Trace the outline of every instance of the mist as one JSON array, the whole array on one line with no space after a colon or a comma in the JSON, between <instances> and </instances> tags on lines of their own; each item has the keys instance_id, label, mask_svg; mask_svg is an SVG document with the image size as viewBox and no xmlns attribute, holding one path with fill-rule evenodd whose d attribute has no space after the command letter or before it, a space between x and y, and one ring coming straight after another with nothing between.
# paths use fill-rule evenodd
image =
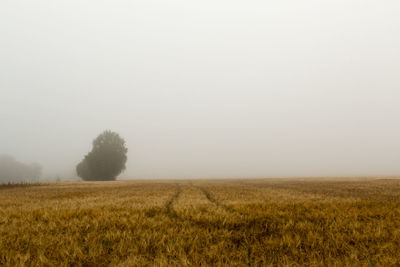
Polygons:
<instances>
[{"instance_id":1,"label":"mist","mask_svg":"<svg viewBox=\"0 0 400 267\"><path fill-rule=\"evenodd\" d=\"M40 0L34 1L2 0L0 6L0 154L7 154L22 162L38 162L43 168L43 177L59 176L65 179L76 178L75 167L90 149L92 140L105 129L116 131L124 138L129 149L127 167L119 179L182 178L231 178L325 176L367 176L400 174L400 78L400 28L400 1L293 1L209 1L104 1L84 0L60 1Z\"/></svg>"}]
</instances>

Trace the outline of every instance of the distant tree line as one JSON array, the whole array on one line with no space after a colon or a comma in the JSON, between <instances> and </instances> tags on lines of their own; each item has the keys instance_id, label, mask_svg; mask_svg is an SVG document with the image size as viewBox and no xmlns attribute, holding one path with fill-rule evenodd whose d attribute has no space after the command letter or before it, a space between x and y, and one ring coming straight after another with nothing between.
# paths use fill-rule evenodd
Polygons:
<instances>
[{"instance_id":1,"label":"distant tree line","mask_svg":"<svg viewBox=\"0 0 400 267\"><path fill-rule=\"evenodd\" d=\"M26 164L19 162L13 157L9 155L0 155L0 183L12 183L25 182L38 181L41 175L42 168L39 164L35 163L30 164Z\"/></svg>"},{"instance_id":2,"label":"distant tree line","mask_svg":"<svg viewBox=\"0 0 400 267\"><path fill-rule=\"evenodd\" d=\"M86 181L107 181L116 180L116 177L126 168L127 154L128 149L126 148L124 139L121 138L118 133L107 130L94 139L92 149L76 167L77 175ZM0 183L10 183L33 182L38 181L41 175L42 169L41 165L35 163L29 164L25 164L18 161L13 157L9 155L0 155Z\"/></svg>"}]
</instances>

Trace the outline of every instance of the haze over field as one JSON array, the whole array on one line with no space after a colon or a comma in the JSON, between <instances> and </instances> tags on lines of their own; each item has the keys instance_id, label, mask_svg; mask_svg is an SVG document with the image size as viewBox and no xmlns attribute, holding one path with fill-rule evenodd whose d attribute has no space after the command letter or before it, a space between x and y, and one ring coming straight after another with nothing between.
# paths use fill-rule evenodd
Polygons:
<instances>
[{"instance_id":1,"label":"haze over field","mask_svg":"<svg viewBox=\"0 0 400 267\"><path fill-rule=\"evenodd\" d=\"M75 177L75 166L90 149L92 140L105 129L116 131L125 139L129 150L127 168L120 178L264 177L293 176L400 175L400 78L400 2L396 0L380 1L294 1L185 1L181 0L115 1L80 0L64 1L45 0L29 1L3 0L0 4L0 154L9 154L24 163L37 162L43 166L44 176L60 175L66 178Z\"/></svg>"}]
</instances>

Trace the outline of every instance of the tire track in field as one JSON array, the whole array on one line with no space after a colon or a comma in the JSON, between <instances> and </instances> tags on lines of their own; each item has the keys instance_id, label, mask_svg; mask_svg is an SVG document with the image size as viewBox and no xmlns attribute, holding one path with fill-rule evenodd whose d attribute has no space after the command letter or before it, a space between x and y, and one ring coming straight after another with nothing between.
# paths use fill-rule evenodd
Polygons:
<instances>
[{"instance_id":1,"label":"tire track in field","mask_svg":"<svg viewBox=\"0 0 400 267\"><path fill-rule=\"evenodd\" d=\"M176 189L175 193L171 197L166 203L164 207L165 211L166 214L170 217L174 218L174 219L178 218L178 214L177 213L173 207L173 203L178 199L182 192L181 186L177 184L176 185Z\"/></svg>"},{"instance_id":2,"label":"tire track in field","mask_svg":"<svg viewBox=\"0 0 400 267\"><path fill-rule=\"evenodd\" d=\"M208 217L206 220L198 219L191 217L192 216L186 217L181 215L174 209L173 205L179 198L182 193L182 186L176 184L177 190L166 203L164 207L165 213L175 224L179 222L180 224L190 228L197 227L203 231L207 231L207 233L220 230L221 226L230 231L238 231L238 226L239 224L230 222L225 225L225 220L221 225L221 222L210 220ZM231 207L224 204L220 202L216 199L212 193L203 187L193 185L191 181L188 187L196 188L200 190L211 203L220 208L228 212L232 215L238 215L247 217L247 215L240 212ZM250 245L247 241L243 242L243 240L247 240L247 236L246 234L242 237L232 237L230 241L234 247L235 246L239 249L244 246L247 250L247 258L246 262L248 266L253 266L252 261L252 249ZM244 221L240 220L244 226L243 228L247 229L246 225L252 225L251 223ZM211 212L207 211L209 213ZM224 240L226 242L228 241Z\"/></svg>"},{"instance_id":3,"label":"tire track in field","mask_svg":"<svg viewBox=\"0 0 400 267\"><path fill-rule=\"evenodd\" d=\"M194 186L196 187L201 191L210 202L228 212L237 214L242 215L247 215L238 211L233 208L222 203L217 200L211 192L203 187L199 186Z\"/></svg>"},{"instance_id":4,"label":"tire track in field","mask_svg":"<svg viewBox=\"0 0 400 267\"><path fill-rule=\"evenodd\" d=\"M263 225L264 219L260 222L259 219L253 218L255 219L249 219L249 214L241 212L237 210L232 207L222 203L215 198L215 197L210 191L203 187L199 186L195 186L201 191L210 202L224 210L229 213L231 213L231 216L240 216L239 223L230 223L230 225L226 225L225 228L231 231L238 233L238 226L242 223L242 229L246 229L238 234L239 238L235 237L230 240L232 244L236 246L237 249L246 249L247 253L247 259L245 264L248 266L254 266L252 253L253 249L251 244L248 243L248 238L255 239L254 233L248 230L258 225Z\"/></svg>"}]
</instances>

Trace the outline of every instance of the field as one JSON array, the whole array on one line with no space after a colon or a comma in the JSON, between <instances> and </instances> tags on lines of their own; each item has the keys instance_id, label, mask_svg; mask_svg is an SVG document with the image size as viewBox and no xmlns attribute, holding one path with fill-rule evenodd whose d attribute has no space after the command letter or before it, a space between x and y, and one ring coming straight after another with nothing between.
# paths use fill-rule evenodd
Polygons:
<instances>
[{"instance_id":1,"label":"field","mask_svg":"<svg viewBox=\"0 0 400 267\"><path fill-rule=\"evenodd\" d=\"M9 185L0 186L0 266L7 266L400 266L400 179L353 179L281 179L235 180L151 181L86 182L37 184L13 186Z\"/></svg>"}]
</instances>

